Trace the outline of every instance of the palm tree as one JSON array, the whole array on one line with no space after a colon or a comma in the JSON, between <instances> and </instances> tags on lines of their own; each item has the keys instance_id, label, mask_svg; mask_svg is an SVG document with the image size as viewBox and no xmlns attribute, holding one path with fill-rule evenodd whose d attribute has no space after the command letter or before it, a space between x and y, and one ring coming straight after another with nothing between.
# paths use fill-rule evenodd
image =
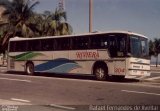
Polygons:
<instances>
[{"instance_id":1,"label":"palm tree","mask_svg":"<svg viewBox=\"0 0 160 111\"><path fill-rule=\"evenodd\" d=\"M154 39L154 50L155 48L154 52L156 52L154 54L156 58L156 68L158 64L158 56L160 53L160 39Z\"/></svg>"},{"instance_id":2,"label":"palm tree","mask_svg":"<svg viewBox=\"0 0 160 111\"><path fill-rule=\"evenodd\" d=\"M72 34L72 29L71 25L66 22L67 20L66 16L66 12L63 12L56 9L57 10L53 13L49 11L46 11L42 14L35 14L35 16L34 16L32 21L33 21L34 24L35 22L36 29L39 31L37 31L39 34L39 36L48 36L63 35L67 35Z\"/></svg>"},{"instance_id":3,"label":"palm tree","mask_svg":"<svg viewBox=\"0 0 160 111\"><path fill-rule=\"evenodd\" d=\"M31 25L32 24L31 28L34 29L34 36L38 36L36 37L40 36L44 36L51 35L53 34L49 34L50 26L50 22L52 21L51 17L52 19L51 14L51 12L47 11L46 10L43 14L39 14L35 13L29 20Z\"/></svg>"},{"instance_id":4,"label":"palm tree","mask_svg":"<svg viewBox=\"0 0 160 111\"><path fill-rule=\"evenodd\" d=\"M48 17L50 18L49 21L49 27L50 27L48 31L50 31L48 33L52 35L68 35L72 34L73 30L70 24L68 22L67 24L67 19L66 12L65 12L61 10L56 9L55 13L50 13L52 14Z\"/></svg>"},{"instance_id":5,"label":"palm tree","mask_svg":"<svg viewBox=\"0 0 160 111\"><path fill-rule=\"evenodd\" d=\"M67 35L72 34L73 30L70 24L68 23L67 22L67 16L66 12L65 12L62 10L56 10L55 13L55 19L58 25L57 28L59 36L60 35Z\"/></svg>"},{"instance_id":6,"label":"palm tree","mask_svg":"<svg viewBox=\"0 0 160 111\"><path fill-rule=\"evenodd\" d=\"M154 55L154 42L151 40L149 40L149 54L150 56Z\"/></svg>"},{"instance_id":7,"label":"palm tree","mask_svg":"<svg viewBox=\"0 0 160 111\"><path fill-rule=\"evenodd\" d=\"M33 13L35 14L31 17L30 17L29 21L30 23L30 27L33 31L34 29L34 37L38 37L44 35L43 33L45 32L43 26L44 26L44 22L43 18L41 14Z\"/></svg>"},{"instance_id":8,"label":"palm tree","mask_svg":"<svg viewBox=\"0 0 160 111\"><path fill-rule=\"evenodd\" d=\"M17 32L19 32L23 35L21 36L27 37L30 35L27 35L32 33L32 30L30 29L28 20L33 14L33 9L39 2L30 3L32 2L29 0L14 0L12 1L8 4L5 4L6 10L3 14L4 16L8 16L8 18L10 25L16 26L15 27L15 31L14 29L15 36Z\"/></svg>"},{"instance_id":9,"label":"palm tree","mask_svg":"<svg viewBox=\"0 0 160 111\"><path fill-rule=\"evenodd\" d=\"M0 4L4 6L6 10L4 11L2 15L6 17L7 15L9 25L7 29L3 35L2 43L2 47L5 46L4 48L0 48L2 49L6 49L6 45L4 44L7 44L10 37L13 36L19 36L28 37L34 34L33 33L33 32L30 27L29 20L28 22L29 18L33 15L33 8L40 2L35 2L28 0L15 0L9 1L11 0L6 0L7 2L2 3L4 4Z\"/></svg>"},{"instance_id":10,"label":"palm tree","mask_svg":"<svg viewBox=\"0 0 160 111\"><path fill-rule=\"evenodd\" d=\"M158 56L160 53L160 39L154 39L154 41L150 40L149 43L149 48L150 56L154 55L152 56L156 57L156 68L158 65Z\"/></svg>"}]
</instances>

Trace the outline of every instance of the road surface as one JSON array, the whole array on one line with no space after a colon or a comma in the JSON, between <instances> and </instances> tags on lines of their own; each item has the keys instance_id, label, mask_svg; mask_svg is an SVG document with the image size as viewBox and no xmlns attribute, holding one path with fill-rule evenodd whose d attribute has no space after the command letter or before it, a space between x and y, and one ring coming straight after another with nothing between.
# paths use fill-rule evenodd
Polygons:
<instances>
[{"instance_id":1,"label":"road surface","mask_svg":"<svg viewBox=\"0 0 160 111\"><path fill-rule=\"evenodd\" d=\"M142 82L132 79L128 79L121 81L97 81L90 77L84 77L74 76L68 77L63 75L61 76L51 76L47 77L43 76L29 76L20 74L8 74L1 72L0 75L0 105L32 105L32 107L22 106L17 107L23 109L28 108L32 108L38 111L40 109L44 111L51 111L56 109L56 111L71 110L76 110L77 105L85 105L84 107L89 110L94 110L95 106L93 105L106 105L101 107L106 109L107 105L135 105L133 106L139 105L143 106L144 105L153 105L159 110L157 105L160 105L160 83ZM8 106L4 106L1 108L5 108ZM27 109L23 111L27 111Z\"/></svg>"}]
</instances>

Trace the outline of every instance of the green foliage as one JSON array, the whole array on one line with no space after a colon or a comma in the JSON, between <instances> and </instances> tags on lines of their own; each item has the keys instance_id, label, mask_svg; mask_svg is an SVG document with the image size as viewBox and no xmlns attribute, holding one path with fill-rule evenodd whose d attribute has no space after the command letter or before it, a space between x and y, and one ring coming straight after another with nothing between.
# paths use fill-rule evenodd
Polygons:
<instances>
[{"instance_id":1,"label":"green foliage","mask_svg":"<svg viewBox=\"0 0 160 111\"><path fill-rule=\"evenodd\" d=\"M2 33L2 37L0 41L0 52L5 52L5 49L6 51L8 44L7 46L10 37L19 36L26 37L33 36L30 34L34 34L31 32L33 32L30 27L30 23L28 21L30 17L34 14L33 12L33 8L40 2L34 2L30 0L6 0L6 1L1 3L1 6L5 7L5 11L1 15L7 18L8 18L8 23L4 29L3 29Z\"/></svg>"},{"instance_id":2,"label":"green foliage","mask_svg":"<svg viewBox=\"0 0 160 111\"><path fill-rule=\"evenodd\" d=\"M150 57L152 55L154 55L154 44L152 40L150 40L149 43L149 53Z\"/></svg>"},{"instance_id":3,"label":"green foliage","mask_svg":"<svg viewBox=\"0 0 160 111\"><path fill-rule=\"evenodd\" d=\"M33 11L34 8L39 2L31 0L0 0L0 5L2 5L4 6L6 10L4 11L3 16L8 18L8 24L6 24L4 28L1 28L4 30L1 30L0 49L0 53L1 52L7 49L7 47L8 41L10 37L18 36L23 37L33 37L48 36L61 35L65 35L72 34L73 31L71 26L68 22L67 24L67 19L66 12L62 10L56 9L55 12L46 11L42 14L38 14L34 12Z\"/></svg>"},{"instance_id":4,"label":"green foliage","mask_svg":"<svg viewBox=\"0 0 160 111\"><path fill-rule=\"evenodd\" d=\"M155 56L157 58L156 61L156 67L158 64L158 56L160 53L160 39L155 38L154 41L150 40L149 43L149 52L150 56Z\"/></svg>"},{"instance_id":5,"label":"green foliage","mask_svg":"<svg viewBox=\"0 0 160 111\"><path fill-rule=\"evenodd\" d=\"M160 39L155 38L154 41L150 40L149 43L149 47L150 55L152 55L157 56L160 52Z\"/></svg>"},{"instance_id":6,"label":"green foliage","mask_svg":"<svg viewBox=\"0 0 160 111\"><path fill-rule=\"evenodd\" d=\"M6 9L3 14L3 16L7 16L8 17L8 21L10 25L10 26L14 26L14 29L10 30L11 31L14 33L14 36L17 36L17 32L18 33L24 37L29 37L32 31L30 27L28 26L30 26L28 21L29 19L33 14L33 8L40 2L33 2L33 3L29 0L12 0L14 1L9 1L9 3L5 4L4 5L4 6Z\"/></svg>"},{"instance_id":7,"label":"green foliage","mask_svg":"<svg viewBox=\"0 0 160 111\"><path fill-rule=\"evenodd\" d=\"M66 13L64 12L58 11L56 8L56 11L54 13L49 11L46 11L42 14L33 14L35 15L30 18L32 19L30 19L32 24L34 24L34 30L35 36L48 36L63 35L67 35L72 34L73 31L71 25L67 23L66 18Z\"/></svg>"}]
</instances>

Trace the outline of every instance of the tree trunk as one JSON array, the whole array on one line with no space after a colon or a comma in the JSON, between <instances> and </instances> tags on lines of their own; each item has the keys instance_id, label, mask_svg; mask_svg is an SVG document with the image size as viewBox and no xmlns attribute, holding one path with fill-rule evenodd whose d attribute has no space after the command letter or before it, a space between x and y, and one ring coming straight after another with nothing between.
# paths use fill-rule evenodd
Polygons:
<instances>
[{"instance_id":1,"label":"tree trunk","mask_svg":"<svg viewBox=\"0 0 160 111\"><path fill-rule=\"evenodd\" d=\"M156 57L156 68L158 65L158 54Z\"/></svg>"}]
</instances>

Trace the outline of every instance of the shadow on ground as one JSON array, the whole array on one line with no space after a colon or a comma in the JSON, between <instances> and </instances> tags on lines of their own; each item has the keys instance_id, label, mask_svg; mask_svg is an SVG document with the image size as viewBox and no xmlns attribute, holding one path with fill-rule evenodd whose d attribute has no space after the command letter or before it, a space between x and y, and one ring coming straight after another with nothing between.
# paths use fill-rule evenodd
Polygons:
<instances>
[{"instance_id":1,"label":"shadow on ground","mask_svg":"<svg viewBox=\"0 0 160 111\"><path fill-rule=\"evenodd\" d=\"M46 73L35 73L34 77L35 76L48 77L60 78L73 79L86 80L90 80L97 81L95 77L91 75L76 74L60 74ZM120 78L112 76L111 76L105 81L108 82L117 82L124 83L128 83L141 82L137 79L132 79L124 78ZM21 72L7 72L7 74L23 75L27 75L25 73Z\"/></svg>"}]
</instances>

